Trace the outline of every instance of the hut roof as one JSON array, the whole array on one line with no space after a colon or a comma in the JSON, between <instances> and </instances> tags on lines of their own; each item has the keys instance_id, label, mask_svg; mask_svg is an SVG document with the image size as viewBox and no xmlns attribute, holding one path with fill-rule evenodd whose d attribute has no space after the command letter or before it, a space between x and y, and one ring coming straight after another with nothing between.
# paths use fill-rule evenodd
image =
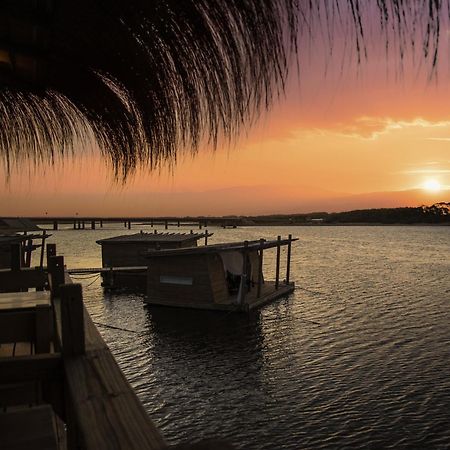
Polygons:
<instances>
[{"instance_id":1,"label":"hut roof","mask_svg":"<svg viewBox=\"0 0 450 450\"><path fill-rule=\"evenodd\" d=\"M173 256L192 255L197 255L215 253L219 253L235 251L242 251L246 250L255 251L261 249L267 249L276 247L279 245L283 246L288 244L289 242L298 241L297 237L292 239L272 240L262 240L250 241L214 244L206 246L172 249L151 250L145 255L148 257Z\"/></svg>"},{"instance_id":2,"label":"hut roof","mask_svg":"<svg viewBox=\"0 0 450 450\"><path fill-rule=\"evenodd\" d=\"M103 245L104 243L111 244L141 243L145 242L148 243L158 243L195 241L208 236L208 237L213 235L213 233L203 232L205 233L149 233L142 232L130 235L124 235L107 238L96 241L98 244Z\"/></svg>"},{"instance_id":3,"label":"hut roof","mask_svg":"<svg viewBox=\"0 0 450 450\"><path fill-rule=\"evenodd\" d=\"M22 218L0 218L0 233L13 233L27 231L39 231L42 229L36 225L28 219Z\"/></svg>"},{"instance_id":4,"label":"hut roof","mask_svg":"<svg viewBox=\"0 0 450 450\"><path fill-rule=\"evenodd\" d=\"M5 235L0 235L0 246L3 246L8 245L14 243L18 243L23 242L29 240L47 238L51 236L52 235L46 234L47 235L37 234L31 234L23 235L13 234L11 235L7 234Z\"/></svg>"}]
</instances>

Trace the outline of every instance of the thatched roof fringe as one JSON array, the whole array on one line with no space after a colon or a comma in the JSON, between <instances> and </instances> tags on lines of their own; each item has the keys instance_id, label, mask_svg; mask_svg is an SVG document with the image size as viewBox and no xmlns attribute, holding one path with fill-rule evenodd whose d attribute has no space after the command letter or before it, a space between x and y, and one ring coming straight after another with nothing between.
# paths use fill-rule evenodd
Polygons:
<instances>
[{"instance_id":1,"label":"thatched roof fringe","mask_svg":"<svg viewBox=\"0 0 450 450\"><path fill-rule=\"evenodd\" d=\"M205 136L213 146L221 136L235 137L244 124L250 123L283 92L292 55L297 51L297 36L311 35L319 24L327 35L331 49L334 26L345 27L352 38L359 63L367 57L368 27L376 16L385 36L387 46L397 46L401 60L407 48L421 47L423 56L435 66L438 55L441 20L450 0L266 0L83 0L57 2L50 0L17 0L3 0L0 5L0 150L7 168L24 157L36 162L52 163L56 156L72 152L74 142L86 142L92 135L113 167L118 178L124 178L141 163L157 169L162 162L175 161L177 153L182 147L196 150Z\"/></svg>"}]
</instances>

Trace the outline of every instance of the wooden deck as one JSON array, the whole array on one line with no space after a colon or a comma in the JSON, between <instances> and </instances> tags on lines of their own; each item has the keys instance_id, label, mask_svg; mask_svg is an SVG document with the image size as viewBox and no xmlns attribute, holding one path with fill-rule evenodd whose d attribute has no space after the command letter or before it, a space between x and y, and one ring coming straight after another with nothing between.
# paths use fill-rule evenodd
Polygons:
<instances>
[{"instance_id":1,"label":"wooden deck","mask_svg":"<svg viewBox=\"0 0 450 450\"><path fill-rule=\"evenodd\" d=\"M266 281L262 286L260 295L258 298L256 287L246 294L244 305L238 305L236 296L230 297L230 303L221 303L187 302L181 300L165 301L154 300L147 298L145 301L148 306L162 306L195 309L218 311L248 312L280 298L285 297L294 291L295 287L295 283L292 282L288 284L279 284L278 289L275 289L275 281Z\"/></svg>"}]
</instances>

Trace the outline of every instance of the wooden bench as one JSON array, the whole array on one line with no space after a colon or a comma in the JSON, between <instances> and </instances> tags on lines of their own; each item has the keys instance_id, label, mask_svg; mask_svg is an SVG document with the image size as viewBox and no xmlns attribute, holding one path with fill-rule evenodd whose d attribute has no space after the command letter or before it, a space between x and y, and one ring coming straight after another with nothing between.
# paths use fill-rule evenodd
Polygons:
<instances>
[{"instance_id":1,"label":"wooden bench","mask_svg":"<svg viewBox=\"0 0 450 450\"><path fill-rule=\"evenodd\" d=\"M60 448L59 443L56 418L50 405L41 405L36 407L26 408L22 408L14 411L6 412L0 412L0 446L2 450L27 450L31 449L36 450L56 450Z\"/></svg>"}]
</instances>

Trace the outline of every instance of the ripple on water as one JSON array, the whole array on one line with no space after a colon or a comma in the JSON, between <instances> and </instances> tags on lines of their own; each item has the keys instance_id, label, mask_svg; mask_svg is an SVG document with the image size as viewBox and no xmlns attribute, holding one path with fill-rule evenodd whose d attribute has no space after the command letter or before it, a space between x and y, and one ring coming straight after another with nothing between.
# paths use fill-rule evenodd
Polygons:
<instances>
[{"instance_id":1,"label":"ripple on water","mask_svg":"<svg viewBox=\"0 0 450 450\"><path fill-rule=\"evenodd\" d=\"M271 237L290 233L301 238L293 247L292 276L299 286L292 296L263 308L248 317L188 311L144 308L142 298L134 295L105 296L98 281L84 280L86 302L94 321L123 328L131 331L99 328L122 368L154 420L171 443L211 436L228 437L238 448L253 449L417 448L450 448L450 307L450 234L448 229L435 227L319 227L255 228L215 231L215 242ZM100 251L94 240L124 233L117 230L104 229L96 231L58 231L52 238L66 257L69 266L95 266L100 264ZM265 266L268 275L273 275L273 256L267 251Z\"/></svg>"}]
</instances>

